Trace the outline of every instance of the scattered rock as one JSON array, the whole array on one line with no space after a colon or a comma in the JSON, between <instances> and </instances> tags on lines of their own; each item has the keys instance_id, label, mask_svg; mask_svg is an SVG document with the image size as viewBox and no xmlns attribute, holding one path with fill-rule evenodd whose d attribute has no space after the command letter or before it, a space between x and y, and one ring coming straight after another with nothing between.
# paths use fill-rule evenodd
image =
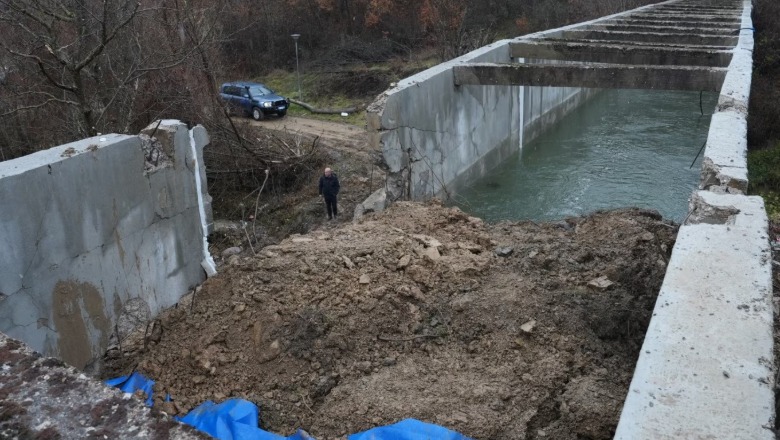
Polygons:
<instances>
[{"instance_id":1,"label":"scattered rock","mask_svg":"<svg viewBox=\"0 0 780 440\"><path fill-rule=\"evenodd\" d=\"M458 242L457 245L458 249L463 249L473 253L477 254L481 253L484 249L479 245L471 243Z\"/></svg>"},{"instance_id":2,"label":"scattered rock","mask_svg":"<svg viewBox=\"0 0 780 440\"><path fill-rule=\"evenodd\" d=\"M407 254L407 255L402 256L398 261L396 268L399 270L404 269L410 264L411 260L411 256Z\"/></svg>"},{"instance_id":3,"label":"scattered rock","mask_svg":"<svg viewBox=\"0 0 780 440\"><path fill-rule=\"evenodd\" d=\"M442 246L441 242L435 238L425 235L415 234L411 236L427 247L434 247L434 248Z\"/></svg>"},{"instance_id":4,"label":"scattered rock","mask_svg":"<svg viewBox=\"0 0 780 440\"><path fill-rule=\"evenodd\" d=\"M330 393L331 391L338 383L337 378L330 376L324 376L320 377L312 393L312 397L316 399L324 397Z\"/></svg>"},{"instance_id":5,"label":"scattered rock","mask_svg":"<svg viewBox=\"0 0 780 440\"><path fill-rule=\"evenodd\" d=\"M174 416L178 414L178 412L173 402L169 401L167 401L162 403L160 408L162 412L163 412L171 416Z\"/></svg>"},{"instance_id":6,"label":"scattered rock","mask_svg":"<svg viewBox=\"0 0 780 440\"><path fill-rule=\"evenodd\" d=\"M651 232L647 231L649 232L644 232L644 233L640 235L639 240L644 242L648 242L653 240L655 236Z\"/></svg>"},{"instance_id":7,"label":"scattered rock","mask_svg":"<svg viewBox=\"0 0 780 440\"><path fill-rule=\"evenodd\" d=\"M228 257L234 255L240 254L242 252L242 248L240 247L231 247L226 249L220 254L224 257Z\"/></svg>"},{"instance_id":8,"label":"scattered rock","mask_svg":"<svg viewBox=\"0 0 780 440\"><path fill-rule=\"evenodd\" d=\"M370 276L366 274L364 274L360 276L359 281L360 284L369 284L371 281Z\"/></svg>"},{"instance_id":9,"label":"scattered rock","mask_svg":"<svg viewBox=\"0 0 780 440\"><path fill-rule=\"evenodd\" d=\"M433 262L438 262L441 258L441 256L439 252L437 247L429 247L424 250L423 255L424 257Z\"/></svg>"},{"instance_id":10,"label":"scattered rock","mask_svg":"<svg viewBox=\"0 0 780 440\"><path fill-rule=\"evenodd\" d=\"M513 254L514 250L514 248L509 246L505 246L501 247L497 247L494 251L495 254L500 257L507 257Z\"/></svg>"},{"instance_id":11,"label":"scattered rock","mask_svg":"<svg viewBox=\"0 0 780 440\"><path fill-rule=\"evenodd\" d=\"M535 320L531 320L520 326L521 330L526 333L531 333L534 329L537 323Z\"/></svg>"},{"instance_id":12,"label":"scattered rock","mask_svg":"<svg viewBox=\"0 0 780 440\"><path fill-rule=\"evenodd\" d=\"M602 291L606 290L615 283L611 281L606 276L602 276L588 282L587 287L597 290Z\"/></svg>"},{"instance_id":13,"label":"scattered rock","mask_svg":"<svg viewBox=\"0 0 780 440\"><path fill-rule=\"evenodd\" d=\"M313 238L305 237L295 237L290 240L294 243L307 243L312 242L315 240Z\"/></svg>"},{"instance_id":14,"label":"scattered rock","mask_svg":"<svg viewBox=\"0 0 780 440\"><path fill-rule=\"evenodd\" d=\"M345 266L349 269L354 269L355 265L350 258L346 256L342 256L342 260L344 261Z\"/></svg>"}]
</instances>

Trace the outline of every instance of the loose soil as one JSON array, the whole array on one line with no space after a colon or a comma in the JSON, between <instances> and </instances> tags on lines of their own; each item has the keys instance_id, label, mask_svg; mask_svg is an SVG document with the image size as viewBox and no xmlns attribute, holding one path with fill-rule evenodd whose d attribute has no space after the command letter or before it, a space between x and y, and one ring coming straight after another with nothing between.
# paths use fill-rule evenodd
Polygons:
<instances>
[{"instance_id":1,"label":"loose soil","mask_svg":"<svg viewBox=\"0 0 780 440\"><path fill-rule=\"evenodd\" d=\"M261 121L244 120L254 126L277 131L283 131L293 134L301 134L310 138L315 137L321 137L328 145L330 150L352 153L363 159L368 159L368 152L365 147L367 143L367 133L365 129L351 124L341 124L327 121L289 116L282 118L271 118Z\"/></svg>"},{"instance_id":2,"label":"loose soil","mask_svg":"<svg viewBox=\"0 0 780 440\"><path fill-rule=\"evenodd\" d=\"M545 225L530 222L489 224L434 201L427 204L397 203L384 213L369 215L357 222L323 223L307 234L292 236L275 245L228 257L218 274L161 316L147 329L128 338L107 354L106 376L125 374L134 369L156 380L156 396L173 396L167 411L183 413L207 399L245 398L259 404L263 428L286 435L301 427L319 439L343 438L347 434L411 417L446 426L476 439L611 439L678 228L651 211L631 209L599 213Z\"/></svg>"}]
</instances>

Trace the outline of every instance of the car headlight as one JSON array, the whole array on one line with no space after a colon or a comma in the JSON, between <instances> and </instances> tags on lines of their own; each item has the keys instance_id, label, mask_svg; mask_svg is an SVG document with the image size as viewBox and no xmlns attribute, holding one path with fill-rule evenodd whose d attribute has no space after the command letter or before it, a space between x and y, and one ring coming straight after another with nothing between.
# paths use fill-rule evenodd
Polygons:
<instances>
[{"instance_id":1,"label":"car headlight","mask_svg":"<svg viewBox=\"0 0 780 440\"><path fill-rule=\"evenodd\" d=\"M262 105L264 108L268 108L272 107L272 103L270 102L263 102Z\"/></svg>"}]
</instances>

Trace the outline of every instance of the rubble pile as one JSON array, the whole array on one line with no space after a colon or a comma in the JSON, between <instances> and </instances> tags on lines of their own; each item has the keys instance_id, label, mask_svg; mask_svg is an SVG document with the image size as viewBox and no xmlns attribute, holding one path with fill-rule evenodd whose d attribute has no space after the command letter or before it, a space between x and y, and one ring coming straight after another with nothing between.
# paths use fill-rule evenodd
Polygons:
<instances>
[{"instance_id":1,"label":"rubble pile","mask_svg":"<svg viewBox=\"0 0 780 440\"><path fill-rule=\"evenodd\" d=\"M651 210L626 209L544 224L529 222L489 224L434 201L427 204L397 203L384 213L367 215L356 223L324 228L285 239L280 244L227 256L221 271L176 306L108 352L104 376L125 374L134 369L157 381L155 396L172 395L172 402L158 402L168 413L182 414L204 401L240 397L259 404L263 428L288 436L300 427L319 439L331 439L410 417L442 425L476 439L611 438L678 229Z\"/></svg>"}]
</instances>

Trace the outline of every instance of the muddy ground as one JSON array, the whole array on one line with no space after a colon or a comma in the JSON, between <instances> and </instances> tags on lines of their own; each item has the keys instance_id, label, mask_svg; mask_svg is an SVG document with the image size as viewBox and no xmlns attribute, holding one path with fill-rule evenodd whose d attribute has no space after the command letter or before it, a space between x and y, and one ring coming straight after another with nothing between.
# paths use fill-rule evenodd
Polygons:
<instances>
[{"instance_id":1,"label":"muddy ground","mask_svg":"<svg viewBox=\"0 0 780 440\"><path fill-rule=\"evenodd\" d=\"M383 214L371 214L358 222L322 223L307 235L294 235L280 243L226 258L218 274L143 331L108 352L105 376L124 374L135 369L157 380L157 397L170 393L175 403L164 406L170 412L184 413L207 399L245 398L259 404L263 428L286 435L301 427L319 439L331 439L410 417L443 425L477 439L611 439L678 228L654 212L634 209L600 213L550 224L520 223L487 224L458 210L433 202L428 204L398 203Z\"/></svg>"}]
</instances>

